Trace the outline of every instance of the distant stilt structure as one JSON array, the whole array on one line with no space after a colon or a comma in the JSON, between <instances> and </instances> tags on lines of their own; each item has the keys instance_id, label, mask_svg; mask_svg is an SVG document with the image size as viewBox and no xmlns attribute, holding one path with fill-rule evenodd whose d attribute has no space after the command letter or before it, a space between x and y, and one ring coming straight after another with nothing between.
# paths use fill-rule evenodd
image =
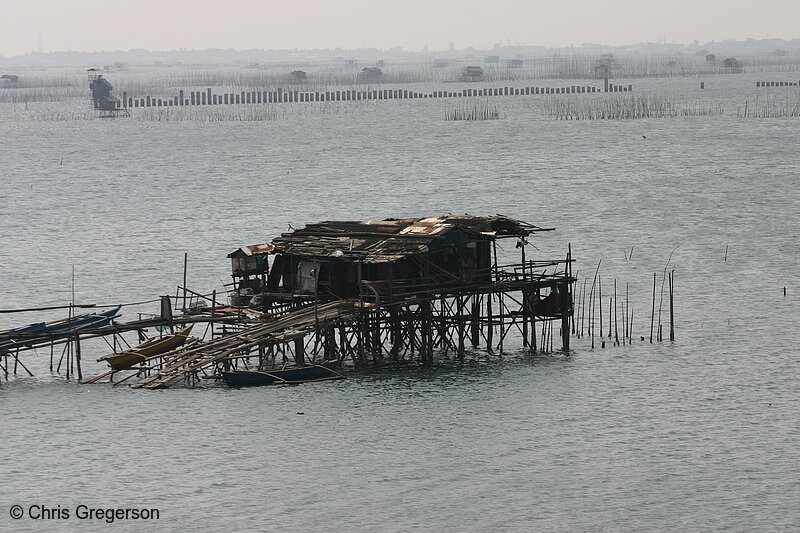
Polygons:
<instances>
[{"instance_id":1,"label":"distant stilt structure","mask_svg":"<svg viewBox=\"0 0 800 533\"><path fill-rule=\"evenodd\" d=\"M99 112L99 117L104 118L111 118L119 116L129 116L129 112L120 100L111 94L113 87L103 76L102 69L95 68L91 68L86 72L88 73L89 87L92 93L93 108ZM126 97L126 92L122 94Z\"/></svg>"}]
</instances>

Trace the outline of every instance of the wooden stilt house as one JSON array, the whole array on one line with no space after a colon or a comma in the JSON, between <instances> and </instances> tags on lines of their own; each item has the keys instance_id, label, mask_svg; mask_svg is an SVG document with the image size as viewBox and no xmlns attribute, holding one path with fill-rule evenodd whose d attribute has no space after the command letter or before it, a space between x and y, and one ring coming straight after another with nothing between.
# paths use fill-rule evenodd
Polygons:
<instances>
[{"instance_id":1,"label":"wooden stilt house","mask_svg":"<svg viewBox=\"0 0 800 533\"><path fill-rule=\"evenodd\" d=\"M375 292L384 295L399 295L425 286L437 291L491 281L493 263L492 244L498 238L523 238L541 228L502 216L483 217L446 215L437 217L389 219L376 221L331 221L316 223L282 235L268 244L244 247L229 255L233 261L233 273L236 289L247 288L255 292L262 292L274 300L307 296L318 299L341 299L359 296L363 281ZM269 266L267 256L272 256Z\"/></svg>"}]
</instances>

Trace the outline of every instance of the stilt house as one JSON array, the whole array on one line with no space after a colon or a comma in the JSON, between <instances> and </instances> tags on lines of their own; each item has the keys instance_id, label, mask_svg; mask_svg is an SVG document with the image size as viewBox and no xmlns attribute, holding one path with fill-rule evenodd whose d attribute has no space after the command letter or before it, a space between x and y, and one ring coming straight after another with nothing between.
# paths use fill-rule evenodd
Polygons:
<instances>
[{"instance_id":1,"label":"stilt house","mask_svg":"<svg viewBox=\"0 0 800 533\"><path fill-rule=\"evenodd\" d=\"M363 281L377 294L400 294L425 286L438 291L491 282L493 242L501 238L522 238L544 229L503 216L482 217L445 215L438 217L390 219L377 221L331 221L314 224L283 234L271 243L240 248L229 255L232 260L234 284L237 290L244 287L263 293L275 301L287 296L345 298L359 296ZM272 255L270 266L267 258Z\"/></svg>"}]
</instances>

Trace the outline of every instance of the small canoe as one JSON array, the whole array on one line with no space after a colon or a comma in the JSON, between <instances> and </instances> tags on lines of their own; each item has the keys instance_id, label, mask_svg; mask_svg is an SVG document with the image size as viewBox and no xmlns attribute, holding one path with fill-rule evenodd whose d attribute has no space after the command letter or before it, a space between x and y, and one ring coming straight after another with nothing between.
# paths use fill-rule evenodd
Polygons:
<instances>
[{"instance_id":1,"label":"small canoe","mask_svg":"<svg viewBox=\"0 0 800 533\"><path fill-rule=\"evenodd\" d=\"M121 306L116 307L97 313L93 313L75 316L71 318L64 319L46 324L46 326L43 332L50 334L55 334L67 331L73 332L79 330L93 329L107 325L112 319L117 317Z\"/></svg>"},{"instance_id":2,"label":"small canoe","mask_svg":"<svg viewBox=\"0 0 800 533\"><path fill-rule=\"evenodd\" d=\"M25 340L25 335L36 334L40 333L45 329L46 325L44 322L40 322L7 330L0 332L0 348L12 347L19 344Z\"/></svg>"},{"instance_id":3,"label":"small canoe","mask_svg":"<svg viewBox=\"0 0 800 533\"><path fill-rule=\"evenodd\" d=\"M269 385L284 384L295 384L338 379L346 379L343 375L337 372L339 365L339 360L331 360L318 364L272 371L231 371L221 373L226 385L233 386Z\"/></svg>"},{"instance_id":4,"label":"small canoe","mask_svg":"<svg viewBox=\"0 0 800 533\"><path fill-rule=\"evenodd\" d=\"M185 343L191 331L193 326L191 325L176 333L158 338L151 339L128 350L121 352L107 355L96 360L99 361L106 361L113 370L121 370L142 362L149 357L156 355L162 354L179 347Z\"/></svg>"},{"instance_id":5,"label":"small canoe","mask_svg":"<svg viewBox=\"0 0 800 533\"><path fill-rule=\"evenodd\" d=\"M47 323L37 323L6 331L0 332L0 349L34 345L38 343L45 342L70 336L76 332L82 332L108 325L112 319L117 317L121 306L116 307L97 313L84 314Z\"/></svg>"}]
</instances>

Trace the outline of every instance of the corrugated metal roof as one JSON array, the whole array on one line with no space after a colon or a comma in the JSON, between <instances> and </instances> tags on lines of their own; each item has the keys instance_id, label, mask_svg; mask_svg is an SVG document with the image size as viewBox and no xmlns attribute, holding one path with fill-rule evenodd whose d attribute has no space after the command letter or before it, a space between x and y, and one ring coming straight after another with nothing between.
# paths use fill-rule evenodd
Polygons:
<instances>
[{"instance_id":1,"label":"corrugated metal roof","mask_svg":"<svg viewBox=\"0 0 800 533\"><path fill-rule=\"evenodd\" d=\"M408 218L362 221L325 221L283 234L271 243L240 248L245 254L272 253L311 257L336 257L356 259L366 262L392 262L414 254L427 252L436 243L452 231L459 231L469 239L476 240L528 235L533 232L547 230L500 215L485 217L445 215L440 217Z\"/></svg>"},{"instance_id":2,"label":"corrugated metal roof","mask_svg":"<svg viewBox=\"0 0 800 533\"><path fill-rule=\"evenodd\" d=\"M271 243L263 243L261 244L251 245L247 246L243 246L239 249L249 256L262 254L269 253L275 250L275 246Z\"/></svg>"}]
</instances>

